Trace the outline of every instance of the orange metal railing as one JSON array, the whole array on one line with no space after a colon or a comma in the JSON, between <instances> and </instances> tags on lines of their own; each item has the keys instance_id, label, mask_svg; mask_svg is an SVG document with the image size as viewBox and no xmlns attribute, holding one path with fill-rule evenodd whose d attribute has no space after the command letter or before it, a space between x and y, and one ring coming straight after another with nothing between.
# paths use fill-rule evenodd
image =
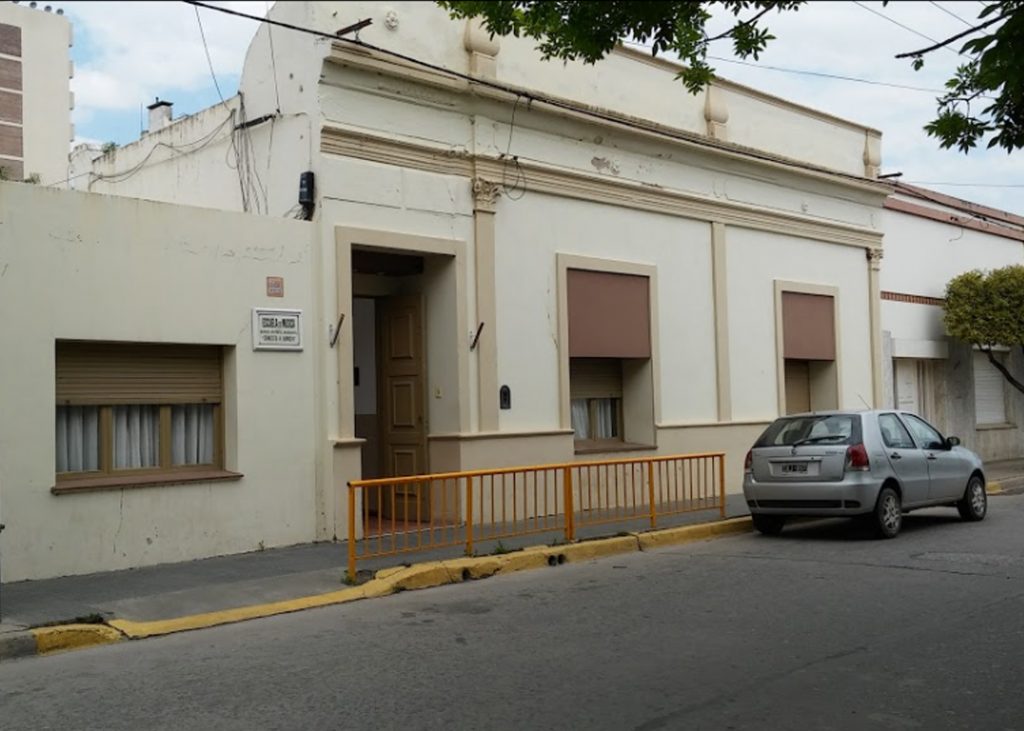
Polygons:
<instances>
[{"instance_id":1,"label":"orange metal railing","mask_svg":"<svg viewBox=\"0 0 1024 731\"><path fill-rule=\"evenodd\" d=\"M646 519L653 530L661 517L717 508L725 518L725 465L723 452L645 458L564 463L350 481L348 487L348 576L355 579L358 560L463 545L466 555L472 555L475 543L536 534L561 532L567 542L575 540L578 529Z\"/></svg>"}]
</instances>

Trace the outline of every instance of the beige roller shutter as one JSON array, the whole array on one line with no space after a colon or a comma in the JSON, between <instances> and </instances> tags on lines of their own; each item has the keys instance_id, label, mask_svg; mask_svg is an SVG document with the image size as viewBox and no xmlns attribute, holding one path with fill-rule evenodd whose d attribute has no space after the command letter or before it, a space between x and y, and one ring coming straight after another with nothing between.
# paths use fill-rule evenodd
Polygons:
<instances>
[{"instance_id":1,"label":"beige roller shutter","mask_svg":"<svg viewBox=\"0 0 1024 731\"><path fill-rule=\"evenodd\" d=\"M974 356L974 372L976 423L981 425L990 424L1002 424L1007 422L1005 403L1005 381L1001 373L990 363L986 354L975 351Z\"/></svg>"},{"instance_id":2,"label":"beige roller shutter","mask_svg":"<svg viewBox=\"0 0 1024 731\"><path fill-rule=\"evenodd\" d=\"M90 405L220 403L222 398L222 348L215 346L102 343L63 341L56 345L56 399L58 404Z\"/></svg>"},{"instance_id":3,"label":"beige roller shutter","mask_svg":"<svg viewBox=\"0 0 1024 731\"><path fill-rule=\"evenodd\" d=\"M597 398L622 398L622 378L621 361L617 359L583 358L571 358L570 363L570 391L572 399Z\"/></svg>"}]
</instances>

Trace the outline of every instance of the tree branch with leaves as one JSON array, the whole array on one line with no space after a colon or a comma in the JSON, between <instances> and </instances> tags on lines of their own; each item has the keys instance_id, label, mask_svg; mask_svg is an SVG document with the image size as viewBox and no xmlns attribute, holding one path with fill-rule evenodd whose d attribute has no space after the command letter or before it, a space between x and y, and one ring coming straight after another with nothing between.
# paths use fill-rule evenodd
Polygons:
<instances>
[{"instance_id":1,"label":"tree branch with leaves","mask_svg":"<svg viewBox=\"0 0 1024 731\"><path fill-rule=\"evenodd\" d=\"M756 60L774 38L764 24L767 14L797 11L805 2L764 2L742 1L692 2L686 0L639 2L632 0L442 0L437 2L455 18L479 18L490 33L535 38L543 58L594 63L608 55L619 43L634 41L650 47L653 55L672 54L685 65L678 76L691 93L698 93L714 78L714 70L708 62L708 48L716 41L730 40L736 57ZM948 92L937 100L937 116L923 128L944 147L968 152L986 139L989 147L1001 147L1010 152L1024 147L1024 66L1019 59L1024 50L1024 0L1004 0L984 3L976 24L933 45L896 56L912 59L914 69L922 69L927 55L965 40L959 51L966 59L946 85ZM716 9L732 16L733 26L712 36L706 28Z\"/></svg>"},{"instance_id":2,"label":"tree branch with leaves","mask_svg":"<svg viewBox=\"0 0 1024 731\"><path fill-rule=\"evenodd\" d=\"M1014 376L1003 362L995 356L996 349L1002 347L1017 349L1024 355L1024 265L1012 265L985 273L976 270L959 275L947 284L944 308L944 320L947 331L954 338L973 345L986 355L989 361L1014 388L1024 393L1024 384Z\"/></svg>"}]
</instances>

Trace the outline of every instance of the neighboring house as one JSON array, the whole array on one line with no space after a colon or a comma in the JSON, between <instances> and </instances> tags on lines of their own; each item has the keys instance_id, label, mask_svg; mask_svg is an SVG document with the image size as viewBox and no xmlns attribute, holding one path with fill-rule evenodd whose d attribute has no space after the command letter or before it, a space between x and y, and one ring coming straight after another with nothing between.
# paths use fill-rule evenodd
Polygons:
<instances>
[{"instance_id":1,"label":"neighboring house","mask_svg":"<svg viewBox=\"0 0 1024 731\"><path fill-rule=\"evenodd\" d=\"M969 345L949 338L942 323L945 286L955 276L974 269L989 270L1013 264L1024 264L1024 217L997 210L907 184L897 183L884 211L885 257L881 273L882 319L886 404L920 413L946 433L956 435L987 460L1024 457L1024 396L1010 386L983 354ZM1024 372L1019 353L1004 352L999 354L1016 373Z\"/></svg>"},{"instance_id":2,"label":"neighboring house","mask_svg":"<svg viewBox=\"0 0 1024 731\"><path fill-rule=\"evenodd\" d=\"M262 25L249 49L238 95L188 118L174 119L167 103L153 103L149 134L103 156L82 149L74 161L70 185L95 192L261 214L258 218L54 192L53 206L82 206L83 224L57 214L25 232L24 241L62 241L81 258L69 260L16 246L31 273L11 300L33 318L31 359L0 383L30 379L31 404L53 403L61 426L61 361L64 341L87 341L103 352L109 342L215 344L222 350L223 469L247 475L229 487L134 486L145 481L111 470L114 491L51 495L52 484L86 478L47 435L48 415L37 412L30 438L9 418L3 428L25 452L4 486L4 517L13 532L28 513L33 534L4 533L5 578L73 573L346 536L345 482L365 476L704 451L726 452L728 490L739 491L744 455L763 428L782 412L882 403L879 279L882 205L891 187L876 180L880 158L879 132L722 80L692 97L677 80L678 65L622 48L596 66L543 62L528 39L491 39L474 24L454 21L433 3L277 3L270 17L327 33L366 17L361 46ZM305 345L301 353L254 353L245 313L265 301L264 278L284 275L287 306L303 309ZM125 359L93 360L93 387L114 393ZM177 418L169 395L148 418L166 434ZM91 550L71 554L59 532L88 531ZM113 408L98 417L107 440L119 440ZM97 280L86 287L75 274L78 268ZM117 403L95 392L90 403Z\"/></svg>"},{"instance_id":3,"label":"neighboring house","mask_svg":"<svg viewBox=\"0 0 1024 731\"><path fill-rule=\"evenodd\" d=\"M311 312L312 226L307 223L9 183L0 183L0 340L6 344L0 365L0 504L2 577L6 581L123 568L311 541L315 524L314 465L316 434L314 415L314 327L300 316L301 351L254 350L253 307Z\"/></svg>"},{"instance_id":4,"label":"neighboring house","mask_svg":"<svg viewBox=\"0 0 1024 731\"><path fill-rule=\"evenodd\" d=\"M0 4L0 170L5 180L30 180L47 184L62 183L68 176L68 149L74 134L69 111L75 106L68 82L73 72L68 50L71 44L71 25L61 11L53 12L48 4L45 9L4 2Z\"/></svg>"}]
</instances>

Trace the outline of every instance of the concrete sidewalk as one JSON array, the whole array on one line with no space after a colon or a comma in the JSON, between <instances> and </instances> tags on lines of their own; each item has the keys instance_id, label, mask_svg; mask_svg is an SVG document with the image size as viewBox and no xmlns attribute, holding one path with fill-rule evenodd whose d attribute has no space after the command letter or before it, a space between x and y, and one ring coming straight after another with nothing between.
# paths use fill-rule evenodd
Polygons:
<instances>
[{"instance_id":1,"label":"concrete sidewalk","mask_svg":"<svg viewBox=\"0 0 1024 731\"><path fill-rule=\"evenodd\" d=\"M45 651L46 645L29 630L49 626L78 627L66 641L58 639L52 649L118 639L122 635L107 625L121 623L143 626L163 622L169 626L184 618L226 613L239 619L260 615L257 607L292 603L315 597L326 597L354 591L343 582L347 555L345 543L317 543L152 567L79 576L4 584L0 589L0 659ZM458 547L360 561L360 579L413 562L424 565L461 558ZM990 463L986 466L990 493L1024 493L1024 459ZM581 539L646 531L649 527L645 519L578 531ZM703 511L659 520L659 529L718 522L718 511ZM502 540L502 551L560 542L561 532ZM728 495L726 514L730 518L748 515L742 495ZM476 542L476 555L485 556L495 551L497 541Z\"/></svg>"},{"instance_id":2,"label":"concrete sidewalk","mask_svg":"<svg viewBox=\"0 0 1024 731\"><path fill-rule=\"evenodd\" d=\"M29 654L26 636L31 628L61 625L94 625L97 630L112 622L144 624L223 612L329 594L347 589L344 578L347 555L346 544L328 542L273 549L257 552L135 569L43 580L4 584L0 590L0 658ZM458 547L359 561L360 580L382 570L404 565L462 558ZM646 519L579 531L579 538L586 539L649 530ZM717 509L659 519L659 529L719 521ZM559 542L564 537L559 533L501 540L501 551ZM748 514L741 494L727 497L727 517L736 517ZM478 556L490 555L497 547L497 541L477 542L475 549Z\"/></svg>"}]
</instances>

